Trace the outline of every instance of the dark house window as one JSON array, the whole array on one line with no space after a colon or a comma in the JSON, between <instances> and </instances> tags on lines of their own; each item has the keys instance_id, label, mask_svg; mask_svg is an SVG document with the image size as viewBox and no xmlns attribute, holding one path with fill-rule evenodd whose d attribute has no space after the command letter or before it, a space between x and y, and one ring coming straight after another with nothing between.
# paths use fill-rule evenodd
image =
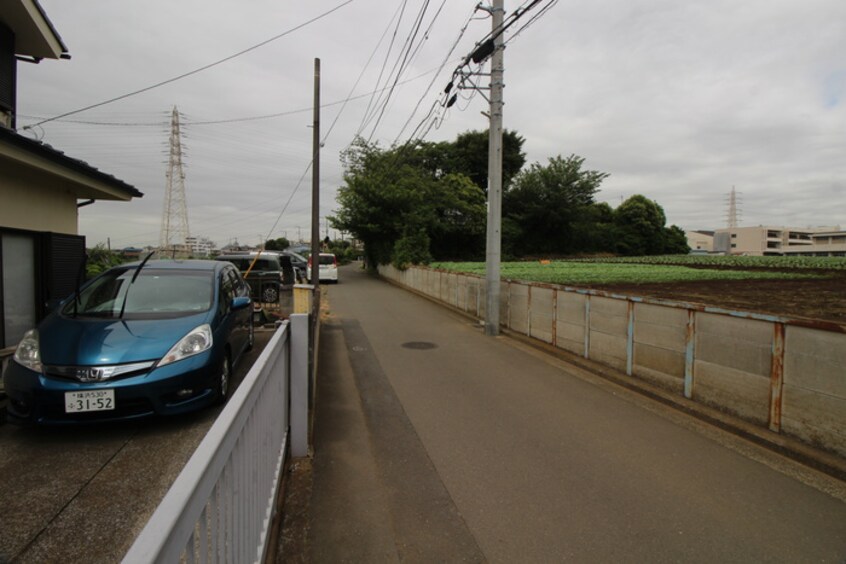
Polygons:
<instances>
[{"instance_id":1,"label":"dark house window","mask_svg":"<svg viewBox=\"0 0 846 564\"><path fill-rule=\"evenodd\" d=\"M85 277L85 240L82 236L15 230L0 229L0 344L0 348L16 345L27 330L32 328L49 313L50 305L72 294Z\"/></svg>"},{"instance_id":2,"label":"dark house window","mask_svg":"<svg viewBox=\"0 0 846 564\"><path fill-rule=\"evenodd\" d=\"M0 111L11 113L14 121L15 108L16 74L15 45L15 37L13 32L6 26L0 22ZM14 128L14 123L9 124Z\"/></svg>"}]
</instances>

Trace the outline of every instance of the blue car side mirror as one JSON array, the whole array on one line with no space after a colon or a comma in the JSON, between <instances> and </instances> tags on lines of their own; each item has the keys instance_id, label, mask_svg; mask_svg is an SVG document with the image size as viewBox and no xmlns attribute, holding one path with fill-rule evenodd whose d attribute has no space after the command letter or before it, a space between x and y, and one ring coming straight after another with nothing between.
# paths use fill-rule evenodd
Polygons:
<instances>
[{"instance_id":1,"label":"blue car side mirror","mask_svg":"<svg viewBox=\"0 0 846 564\"><path fill-rule=\"evenodd\" d=\"M248 297L241 296L233 298L231 306L233 310L237 310L242 309L248 307L251 303L251 299Z\"/></svg>"}]
</instances>

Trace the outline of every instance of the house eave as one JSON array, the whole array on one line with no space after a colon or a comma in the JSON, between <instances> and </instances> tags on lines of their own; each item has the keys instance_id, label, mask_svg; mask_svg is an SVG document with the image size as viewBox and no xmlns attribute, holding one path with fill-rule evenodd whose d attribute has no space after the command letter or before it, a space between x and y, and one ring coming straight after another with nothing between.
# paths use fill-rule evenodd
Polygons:
<instances>
[{"instance_id":1,"label":"house eave","mask_svg":"<svg viewBox=\"0 0 846 564\"><path fill-rule=\"evenodd\" d=\"M30 169L38 173L61 179L63 185L69 189L80 199L111 200L128 201L135 197L142 197L143 193L127 183L111 175L105 173L80 160L72 158L49 146L0 127L0 161L5 161L3 168L15 166Z\"/></svg>"},{"instance_id":2,"label":"house eave","mask_svg":"<svg viewBox=\"0 0 846 564\"><path fill-rule=\"evenodd\" d=\"M36 60L47 58L54 59L69 58L68 50L61 38L37 0L3 0L4 6L0 16L0 20L15 33L15 55L31 57Z\"/></svg>"}]
</instances>

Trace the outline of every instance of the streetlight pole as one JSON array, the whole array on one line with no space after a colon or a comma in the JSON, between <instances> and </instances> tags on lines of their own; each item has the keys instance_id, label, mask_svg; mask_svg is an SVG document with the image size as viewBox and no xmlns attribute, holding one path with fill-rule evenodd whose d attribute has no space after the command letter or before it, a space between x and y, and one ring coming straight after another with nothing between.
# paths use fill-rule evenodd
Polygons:
<instances>
[{"instance_id":1,"label":"streetlight pole","mask_svg":"<svg viewBox=\"0 0 846 564\"><path fill-rule=\"evenodd\" d=\"M499 335L500 327L500 291L501 231L502 170L503 154L502 145L503 111L503 34L499 32L503 24L504 8L504 0L493 0L491 9L494 40L494 50L491 61L489 148L488 179L488 207L486 253L486 309L485 334L489 336Z\"/></svg>"}]
</instances>

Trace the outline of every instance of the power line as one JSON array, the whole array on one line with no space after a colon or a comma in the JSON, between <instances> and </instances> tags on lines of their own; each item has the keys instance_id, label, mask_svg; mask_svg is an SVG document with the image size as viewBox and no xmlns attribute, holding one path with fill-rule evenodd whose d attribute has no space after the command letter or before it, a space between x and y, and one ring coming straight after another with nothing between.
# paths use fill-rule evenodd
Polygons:
<instances>
[{"instance_id":1,"label":"power line","mask_svg":"<svg viewBox=\"0 0 846 564\"><path fill-rule=\"evenodd\" d=\"M418 101L413 111L395 139L394 144L401 138L405 130L416 114L423 101L429 94L435 82L460 42L473 19L473 17L478 10L478 6L476 6L461 29L458 36L450 49L444 58L435 75L432 79L424 93ZM434 103L427 114L423 119L420 125L412 132L412 139L423 123L430 118L436 109L438 103Z\"/></svg>"},{"instance_id":2,"label":"power line","mask_svg":"<svg viewBox=\"0 0 846 564\"><path fill-rule=\"evenodd\" d=\"M422 5L414 24L413 31L407 36L401 53L401 57L397 59L389 76L394 76L394 70L396 70L396 75L384 101L381 104L381 109L374 125L368 138L368 143L378 127L391 100L399 80L410 61L409 56L412 52L413 43L418 34L424 18L429 6L429 0L425 0ZM440 13L440 8L433 21Z\"/></svg>"},{"instance_id":3,"label":"power line","mask_svg":"<svg viewBox=\"0 0 846 564\"><path fill-rule=\"evenodd\" d=\"M180 75L138 90L104 101L46 119L29 126L24 126L24 130L30 129L48 122L52 121L99 107L143 93L188 77L236 58L259 48L290 34L327 16L355 0L346 0L346 1L328 11L286 31L262 42L227 57Z\"/></svg>"},{"instance_id":4,"label":"power line","mask_svg":"<svg viewBox=\"0 0 846 564\"><path fill-rule=\"evenodd\" d=\"M374 98L377 91L381 94L376 100L376 104L380 100L382 91L379 87L390 57L397 35L407 4L407 0L403 1L383 34L383 38L387 32L393 19L396 18L397 22L391 37L391 39L376 81L376 87L365 111L362 118L362 122L354 135L359 136L372 118L371 109L374 104ZM382 40L380 39L379 45Z\"/></svg>"},{"instance_id":5,"label":"power line","mask_svg":"<svg viewBox=\"0 0 846 564\"><path fill-rule=\"evenodd\" d=\"M44 121L24 127L25 130L49 121L56 121L60 123L97 126L132 127L145 127L149 126L168 127L169 121L143 122L112 122L63 119L61 115L53 118L44 118L40 116L19 115L18 118L44 120ZM202 125L212 125L255 121L259 121L310 112L313 108L303 108L281 112L237 118L199 121L186 120L184 124L193 126ZM321 104L321 108L327 108L339 105L344 105L351 101L361 99L391 88L386 86L380 89L328 103ZM436 69L431 69L398 83L398 85L405 85L437 71L441 71L442 66Z\"/></svg>"}]
</instances>

